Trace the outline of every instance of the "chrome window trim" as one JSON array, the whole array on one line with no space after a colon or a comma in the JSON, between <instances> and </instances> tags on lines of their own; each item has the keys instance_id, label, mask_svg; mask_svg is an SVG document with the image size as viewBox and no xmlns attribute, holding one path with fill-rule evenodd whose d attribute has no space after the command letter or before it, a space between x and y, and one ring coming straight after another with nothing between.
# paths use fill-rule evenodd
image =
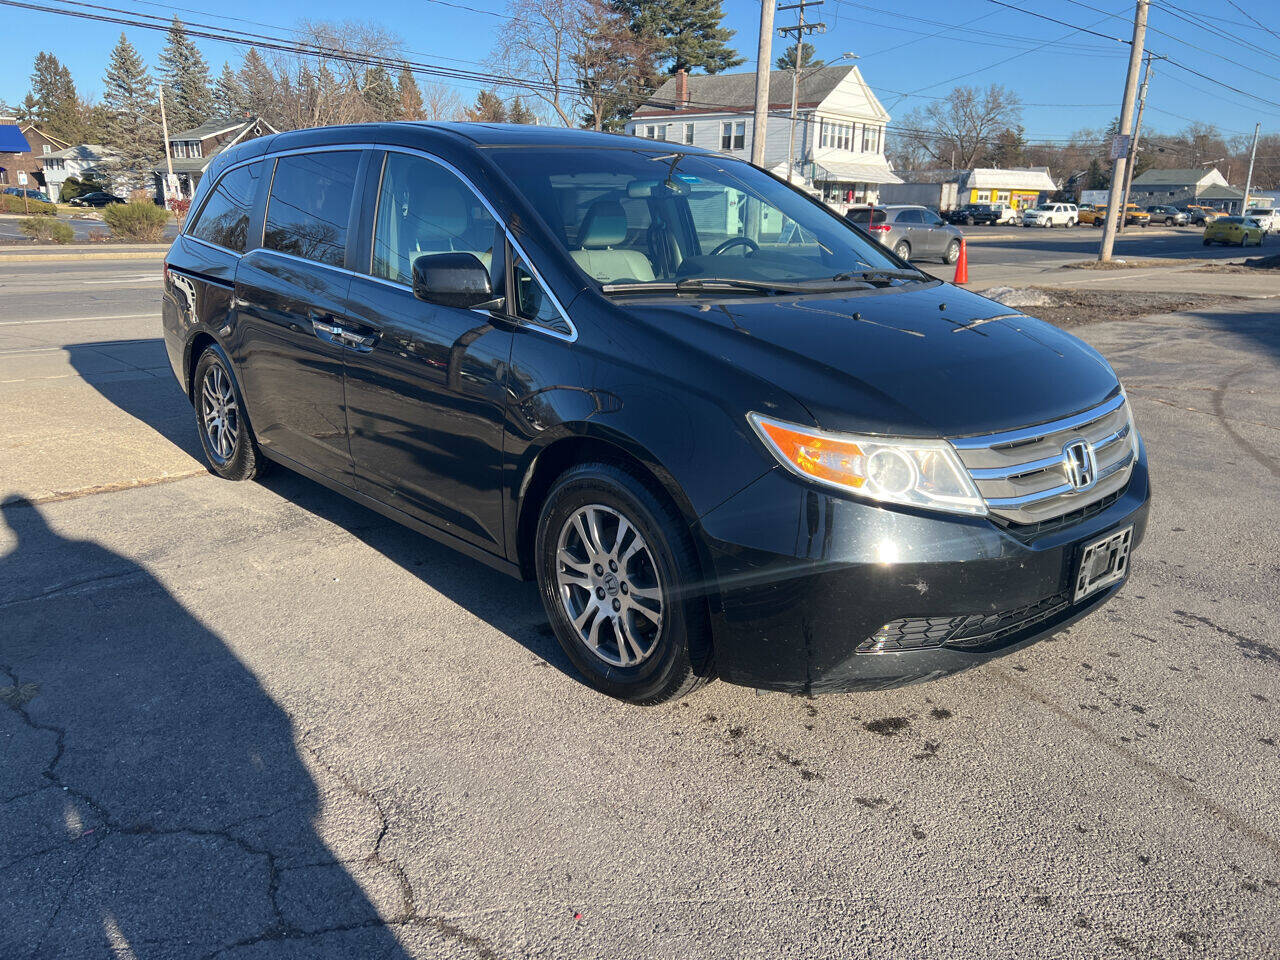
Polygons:
<instances>
[{"instance_id":1,"label":"chrome window trim","mask_svg":"<svg viewBox=\"0 0 1280 960\"><path fill-rule=\"evenodd\" d=\"M1000 433L951 439L952 445L957 448L974 450L1018 444L1040 439L1053 433L1082 427L1101 419L1118 409L1125 403L1125 395L1122 390L1111 399L1098 406L1073 416L1050 422Z\"/></svg>"}]
</instances>

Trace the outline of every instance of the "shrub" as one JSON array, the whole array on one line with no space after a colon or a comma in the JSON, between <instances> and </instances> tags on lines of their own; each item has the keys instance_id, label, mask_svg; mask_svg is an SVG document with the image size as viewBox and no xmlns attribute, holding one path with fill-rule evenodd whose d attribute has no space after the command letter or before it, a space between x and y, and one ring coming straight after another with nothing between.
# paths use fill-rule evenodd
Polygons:
<instances>
[{"instance_id":1,"label":"shrub","mask_svg":"<svg viewBox=\"0 0 1280 960\"><path fill-rule=\"evenodd\" d=\"M163 231L168 222L169 215L165 210L148 201L108 205L103 211L103 219L111 231L114 239L141 242L159 242L162 238Z\"/></svg>"},{"instance_id":2,"label":"shrub","mask_svg":"<svg viewBox=\"0 0 1280 960\"><path fill-rule=\"evenodd\" d=\"M20 232L38 242L51 242L59 244L66 244L72 242L75 233L69 224L61 222L50 216L36 216L21 220L18 225Z\"/></svg>"},{"instance_id":3,"label":"shrub","mask_svg":"<svg viewBox=\"0 0 1280 960\"><path fill-rule=\"evenodd\" d=\"M29 209L24 208L24 201L22 197L8 194L0 194L0 212L23 214L28 213L33 210L42 213L51 213L54 209L34 199L28 199Z\"/></svg>"},{"instance_id":4,"label":"shrub","mask_svg":"<svg viewBox=\"0 0 1280 960\"><path fill-rule=\"evenodd\" d=\"M82 195L85 191L80 180L72 175L64 181L59 192L58 201L64 203L75 197Z\"/></svg>"},{"instance_id":5,"label":"shrub","mask_svg":"<svg viewBox=\"0 0 1280 960\"><path fill-rule=\"evenodd\" d=\"M179 225L183 224L190 209L191 203L190 199L176 198L169 201L169 208L172 212L175 219Z\"/></svg>"}]
</instances>

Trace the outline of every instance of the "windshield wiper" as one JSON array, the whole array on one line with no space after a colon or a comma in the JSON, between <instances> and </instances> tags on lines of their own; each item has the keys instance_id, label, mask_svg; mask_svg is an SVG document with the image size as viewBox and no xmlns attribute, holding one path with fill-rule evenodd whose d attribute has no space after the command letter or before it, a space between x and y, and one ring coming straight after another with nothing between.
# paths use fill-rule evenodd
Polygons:
<instances>
[{"instance_id":1,"label":"windshield wiper","mask_svg":"<svg viewBox=\"0 0 1280 960\"><path fill-rule=\"evenodd\" d=\"M922 271L887 268L883 269L875 269L848 271L837 274L830 279L839 282L857 280L866 281L900 279L916 280L928 277Z\"/></svg>"},{"instance_id":2,"label":"windshield wiper","mask_svg":"<svg viewBox=\"0 0 1280 960\"><path fill-rule=\"evenodd\" d=\"M604 284L601 289L606 293L660 292L684 292L744 290L765 294L780 292L810 292L812 287L794 282L757 281L733 278L713 277L709 278L689 277L672 282L629 282Z\"/></svg>"}]
</instances>

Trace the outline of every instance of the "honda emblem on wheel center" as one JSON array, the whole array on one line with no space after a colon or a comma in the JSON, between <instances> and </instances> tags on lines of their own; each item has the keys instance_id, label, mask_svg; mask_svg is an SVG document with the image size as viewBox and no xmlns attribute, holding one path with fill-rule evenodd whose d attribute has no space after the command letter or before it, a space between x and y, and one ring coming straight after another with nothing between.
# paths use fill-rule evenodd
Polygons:
<instances>
[{"instance_id":1,"label":"honda emblem on wheel center","mask_svg":"<svg viewBox=\"0 0 1280 960\"><path fill-rule=\"evenodd\" d=\"M1093 485L1097 477L1096 455L1092 444L1083 439L1076 439L1066 444L1063 449L1063 463L1067 479L1075 491L1086 490Z\"/></svg>"}]
</instances>

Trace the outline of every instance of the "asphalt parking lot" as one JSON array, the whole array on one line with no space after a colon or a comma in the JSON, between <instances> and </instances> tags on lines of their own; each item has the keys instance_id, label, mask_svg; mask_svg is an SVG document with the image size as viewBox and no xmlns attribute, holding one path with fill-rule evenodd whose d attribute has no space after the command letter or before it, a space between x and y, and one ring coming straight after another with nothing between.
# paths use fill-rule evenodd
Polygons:
<instances>
[{"instance_id":1,"label":"asphalt parking lot","mask_svg":"<svg viewBox=\"0 0 1280 960\"><path fill-rule=\"evenodd\" d=\"M1149 529L1126 587L1108 607L1057 637L965 674L916 688L808 699L715 684L679 703L645 710L603 699L579 682L551 636L532 586L511 581L284 471L247 485L219 481L198 466L192 417L158 340L158 261L0 264L0 893L0 957L720 958L837 957L1274 957L1280 930L1280 300L1263 300L1075 329L1111 360L1127 385L1149 452L1155 496ZM1052 266L1059 253L1025 251L1027 271Z\"/></svg>"}]
</instances>

